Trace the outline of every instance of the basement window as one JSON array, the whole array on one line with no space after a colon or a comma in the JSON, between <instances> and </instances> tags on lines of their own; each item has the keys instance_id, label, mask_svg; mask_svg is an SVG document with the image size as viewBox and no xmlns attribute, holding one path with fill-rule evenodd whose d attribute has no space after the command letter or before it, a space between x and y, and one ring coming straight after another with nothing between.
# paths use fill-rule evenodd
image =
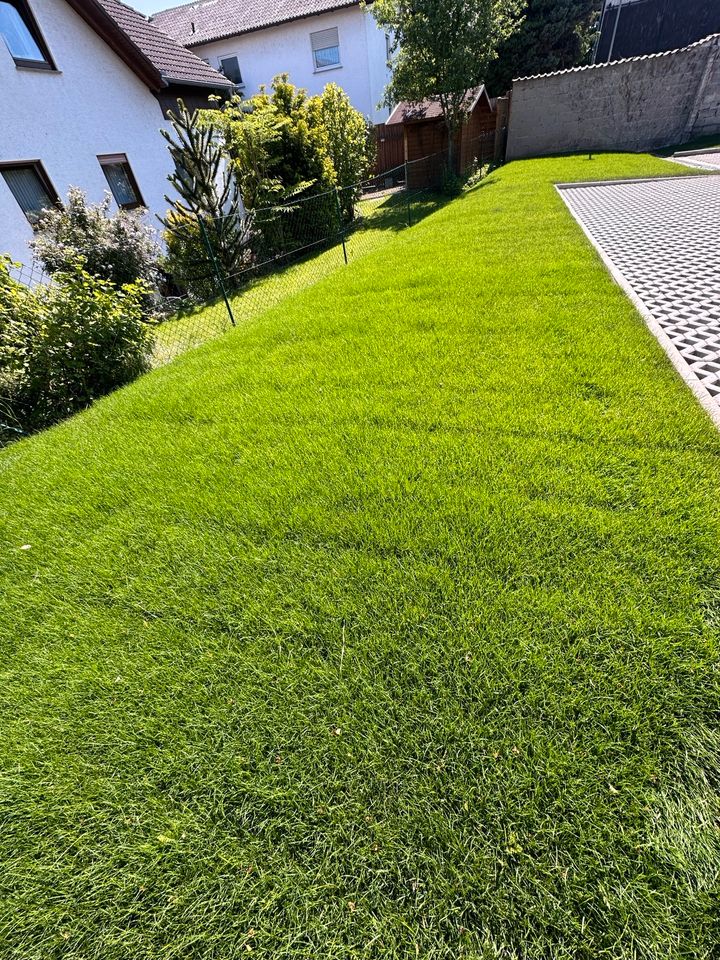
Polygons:
<instances>
[{"instance_id":1,"label":"basement window","mask_svg":"<svg viewBox=\"0 0 720 960\"><path fill-rule=\"evenodd\" d=\"M314 66L316 72L341 67L339 45L338 28L335 27L312 33L310 35Z\"/></svg>"},{"instance_id":2,"label":"basement window","mask_svg":"<svg viewBox=\"0 0 720 960\"><path fill-rule=\"evenodd\" d=\"M239 61L237 56L219 58L220 72L236 86L243 86L243 81L241 71L239 65Z\"/></svg>"},{"instance_id":3,"label":"basement window","mask_svg":"<svg viewBox=\"0 0 720 960\"><path fill-rule=\"evenodd\" d=\"M0 33L17 67L54 70L55 67L30 9L25 0L0 0Z\"/></svg>"},{"instance_id":4,"label":"basement window","mask_svg":"<svg viewBox=\"0 0 720 960\"><path fill-rule=\"evenodd\" d=\"M59 198L44 170L40 161L24 161L17 163L0 165L0 173L11 192L31 225L35 228L41 216L43 210L51 208L59 203Z\"/></svg>"},{"instance_id":5,"label":"basement window","mask_svg":"<svg viewBox=\"0 0 720 960\"><path fill-rule=\"evenodd\" d=\"M102 168L113 196L119 208L126 210L132 210L144 205L137 183L125 154L114 154L110 155L98 156L98 160Z\"/></svg>"}]
</instances>

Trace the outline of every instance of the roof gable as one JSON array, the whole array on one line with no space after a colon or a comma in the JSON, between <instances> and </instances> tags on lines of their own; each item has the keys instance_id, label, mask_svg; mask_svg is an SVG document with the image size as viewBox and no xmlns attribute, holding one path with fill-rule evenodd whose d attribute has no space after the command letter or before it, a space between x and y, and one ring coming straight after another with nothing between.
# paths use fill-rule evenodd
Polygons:
<instances>
[{"instance_id":1,"label":"roof gable","mask_svg":"<svg viewBox=\"0 0 720 960\"><path fill-rule=\"evenodd\" d=\"M118 0L65 0L69 5L111 48L142 81L155 93L172 83L179 83L216 88L227 88L231 86L229 81L190 51L184 48L161 31L138 12Z\"/></svg>"},{"instance_id":2,"label":"roof gable","mask_svg":"<svg viewBox=\"0 0 720 960\"><path fill-rule=\"evenodd\" d=\"M232 83L216 70L193 53L168 36L139 12L119 0L97 0L156 68L166 82L198 85L216 88L223 87L232 87Z\"/></svg>"}]
</instances>

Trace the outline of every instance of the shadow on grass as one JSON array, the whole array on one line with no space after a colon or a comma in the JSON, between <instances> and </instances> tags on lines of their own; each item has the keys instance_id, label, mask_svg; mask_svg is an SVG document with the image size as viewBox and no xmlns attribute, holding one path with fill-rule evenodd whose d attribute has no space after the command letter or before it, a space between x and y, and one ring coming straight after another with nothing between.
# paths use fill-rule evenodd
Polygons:
<instances>
[{"instance_id":1,"label":"shadow on grass","mask_svg":"<svg viewBox=\"0 0 720 960\"><path fill-rule=\"evenodd\" d=\"M331 275L347 262L351 263L375 250L391 235L418 223L447 204L451 198L432 190L418 190L407 193L403 191L360 199L355 207L356 219L342 234L338 232L314 244L311 249L288 253L249 268L242 278L242 283L226 291L235 324L244 323L277 305L284 299L309 287ZM202 304L187 303L158 328L154 353L154 365L159 366L227 331L233 325L223 297L220 291L217 297Z\"/></svg>"}]
</instances>

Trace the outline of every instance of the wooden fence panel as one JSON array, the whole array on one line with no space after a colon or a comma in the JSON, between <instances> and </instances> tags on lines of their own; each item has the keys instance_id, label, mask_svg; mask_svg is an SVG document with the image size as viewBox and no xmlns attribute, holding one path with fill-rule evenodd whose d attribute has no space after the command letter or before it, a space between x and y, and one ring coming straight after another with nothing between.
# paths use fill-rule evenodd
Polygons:
<instances>
[{"instance_id":1,"label":"wooden fence panel","mask_svg":"<svg viewBox=\"0 0 720 960\"><path fill-rule=\"evenodd\" d=\"M378 174L403 164L405 159L404 152L404 139L403 126L399 124L388 125L380 123L374 126L376 141L376 158L375 173Z\"/></svg>"}]
</instances>

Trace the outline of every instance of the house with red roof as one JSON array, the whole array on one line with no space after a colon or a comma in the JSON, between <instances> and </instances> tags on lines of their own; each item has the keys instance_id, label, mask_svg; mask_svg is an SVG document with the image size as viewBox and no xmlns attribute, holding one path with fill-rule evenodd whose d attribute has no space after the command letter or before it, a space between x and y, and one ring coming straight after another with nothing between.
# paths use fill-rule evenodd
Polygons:
<instances>
[{"instance_id":1,"label":"house with red roof","mask_svg":"<svg viewBox=\"0 0 720 960\"><path fill-rule=\"evenodd\" d=\"M0 252L22 262L30 261L29 241L41 210L65 198L69 186L81 187L92 202L100 201L108 190L116 207L127 209L146 207L151 215L166 212L167 176L172 166L165 142L159 133L167 107L180 95L191 105L207 105L209 93L229 94L232 82L119 0L0 0L0 85L3 95L2 135L0 139Z\"/></svg>"},{"instance_id":2,"label":"house with red roof","mask_svg":"<svg viewBox=\"0 0 720 960\"><path fill-rule=\"evenodd\" d=\"M287 73L293 83L315 96L331 81L344 89L354 106L376 123L384 122L390 112L380 104L389 76L390 39L378 26L372 14L372 5L355 0L197 0L157 12L151 21L164 32L218 69L235 84L237 92L250 97L263 85L268 86L276 75Z\"/></svg>"}]
</instances>

